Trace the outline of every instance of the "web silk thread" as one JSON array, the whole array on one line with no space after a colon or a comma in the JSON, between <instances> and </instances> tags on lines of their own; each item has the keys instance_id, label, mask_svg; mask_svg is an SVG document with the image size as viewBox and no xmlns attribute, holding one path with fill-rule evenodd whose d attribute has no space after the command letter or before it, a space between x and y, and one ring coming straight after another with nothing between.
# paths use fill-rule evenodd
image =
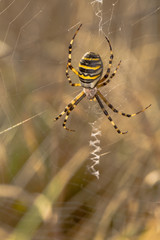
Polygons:
<instances>
[{"instance_id":1,"label":"web silk thread","mask_svg":"<svg viewBox=\"0 0 160 240\"><path fill-rule=\"evenodd\" d=\"M91 137L94 140L90 140L89 142L89 146L93 148L93 150L90 154L91 156L90 158L91 162L91 166L88 166L89 171L90 169L91 174L97 177L98 180L99 178L99 170L96 170L96 165L98 165L100 161L100 151L102 150L100 146L100 142L99 137L101 136L101 132L98 127L94 126L96 125L96 121L92 123L90 123L90 124L92 128Z\"/></svg>"},{"instance_id":2,"label":"web silk thread","mask_svg":"<svg viewBox=\"0 0 160 240\"><path fill-rule=\"evenodd\" d=\"M101 8L103 4L103 0L95 0L91 2L91 4L95 11L95 15L99 18L99 32L103 31L102 30L102 20L103 22L102 15L102 9Z\"/></svg>"}]
</instances>

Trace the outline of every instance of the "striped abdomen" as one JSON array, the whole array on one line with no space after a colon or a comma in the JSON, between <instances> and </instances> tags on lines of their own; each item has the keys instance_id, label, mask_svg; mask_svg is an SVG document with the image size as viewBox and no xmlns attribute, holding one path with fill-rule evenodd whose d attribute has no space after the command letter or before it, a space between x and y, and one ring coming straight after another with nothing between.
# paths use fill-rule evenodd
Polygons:
<instances>
[{"instance_id":1,"label":"striped abdomen","mask_svg":"<svg viewBox=\"0 0 160 240\"><path fill-rule=\"evenodd\" d=\"M92 52L87 52L82 58L80 61L79 66L79 76L81 83L81 85L85 88L94 88L98 82L101 78L103 70L103 64L101 59L99 55Z\"/></svg>"}]
</instances>

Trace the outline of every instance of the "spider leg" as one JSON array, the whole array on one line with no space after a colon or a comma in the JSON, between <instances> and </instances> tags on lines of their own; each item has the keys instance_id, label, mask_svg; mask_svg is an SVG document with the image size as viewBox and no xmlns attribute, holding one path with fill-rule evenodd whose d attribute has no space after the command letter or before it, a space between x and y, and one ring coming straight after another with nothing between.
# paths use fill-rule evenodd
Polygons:
<instances>
[{"instance_id":1,"label":"spider leg","mask_svg":"<svg viewBox=\"0 0 160 240\"><path fill-rule=\"evenodd\" d=\"M116 129L117 133L122 134L126 134L127 132L128 131L124 132L121 132L113 121L112 119L105 108L104 107L104 106L101 101L98 95L95 95L96 98L102 110L109 120L115 129Z\"/></svg>"},{"instance_id":2,"label":"spider leg","mask_svg":"<svg viewBox=\"0 0 160 240\"><path fill-rule=\"evenodd\" d=\"M66 123L68 119L70 113L86 95L83 91L75 97L65 108L63 112L62 112L54 119L55 121L59 119L61 117L66 113L66 116L63 123L63 127L67 130L70 131L74 131L76 130L71 130L66 127Z\"/></svg>"},{"instance_id":3,"label":"spider leg","mask_svg":"<svg viewBox=\"0 0 160 240\"><path fill-rule=\"evenodd\" d=\"M145 108L141 110L136 113L131 114L127 114L123 112L121 112L114 108L112 104L110 104L106 98L99 92L101 91L97 91L97 93L100 97L107 105L111 110L112 108L112 111L126 117L132 117L138 115L138 114L143 112L151 106L151 104L146 107Z\"/></svg>"},{"instance_id":4,"label":"spider leg","mask_svg":"<svg viewBox=\"0 0 160 240\"><path fill-rule=\"evenodd\" d=\"M66 76L67 76L68 81L71 86L81 86L81 84L80 83L72 83L70 76L69 76L69 71L68 70L69 65L67 64L67 67L66 67ZM73 68L72 65L70 65L70 69L71 67L76 71L75 73L76 73L76 75L78 75L78 72ZM71 68L72 71L74 72ZM77 73L76 73L77 72Z\"/></svg>"},{"instance_id":5,"label":"spider leg","mask_svg":"<svg viewBox=\"0 0 160 240\"><path fill-rule=\"evenodd\" d=\"M99 81L99 83L98 83L97 88L99 88L102 87L108 84L115 75L118 69L119 69L121 63L121 61L118 63L118 65L107 81L103 82L105 79L104 77ZM100 83L100 82L103 82L103 83ZM100 84L99 83L100 83Z\"/></svg>"},{"instance_id":6,"label":"spider leg","mask_svg":"<svg viewBox=\"0 0 160 240\"><path fill-rule=\"evenodd\" d=\"M66 127L66 123L68 119L69 115L71 111L69 111L71 110L67 111L63 124L63 128L64 128L68 131L76 132L75 131L75 130L70 129Z\"/></svg>"},{"instance_id":7,"label":"spider leg","mask_svg":"<svg viewBox=\"0 0 160 240\"><path fill-rule=\"evenodd\" d=\"M78 77L78 73L77 71L71 64L71 60L72 46L75 38L82 25L81 23L80 25L76 31L71 41L70 40L69 48L69 52L67 65L66 70L66 74L68 81L71 86L81 86L81 84L79 83L72 83L71 79L69 75L69 70L68 72L69 68L68 70L69 67Z\"/></svg>"},{"instance_id":8,"label":"spider leg","mask_svg":"<svg viewBox=\"0 0 160 240\"><path fill-rule=\"evenodd\" d=\"M107 79L110 73L110 71L112 64L114 56L113 54L112 47L110 41L107 37L106 35L105 37L109 45L110 50L110 54L109 65L105 75L104 74L103 78L98 82L101 83L106 79Z\"/></svg>"}]
</instances>

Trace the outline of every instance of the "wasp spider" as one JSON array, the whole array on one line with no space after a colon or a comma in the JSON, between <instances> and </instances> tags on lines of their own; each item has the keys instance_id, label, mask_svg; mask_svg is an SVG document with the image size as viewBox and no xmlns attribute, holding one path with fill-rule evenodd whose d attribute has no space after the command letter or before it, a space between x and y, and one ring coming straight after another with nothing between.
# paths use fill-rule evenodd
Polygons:
<instances>
[{"instance_id":1,"label":"wasp spider","mask_svg":"<svg viewBox=\"0 0 160 240\"><path fill-rule=\"evenodd\" d=\"M75 38L82 25L82 23L78 28L69 44L69 52L67 65L66 70L66 76L70 85L73 86L83 87L83 89L80 94L79 94L65 107L64 111L59 114L54 120L58 120L60 118L66 113L66 115L63 123L63 127L67 130L71 131L75 131L76 130L71 130L66 127L66 123L68 119L70 113L79 103L82 99L86 97L90 100L97 100L98 103L103 112L107 117L108 119L119 134L126 134L127 132L123 132L119 130L116 124L115 124L105 108L102 102L102 101L114 112L126 117L132 117L144 111L151 106L151 104L142 110L137 112L138 113L131 114L127 114L123 112L121 112L114 108L112 104L104 97L98 89L108 84L115 75L120 65L121 61L119 63L117 67L112 74L110 71L112 64L113 58L113 54L111 44L109 40L105 35L105 37L109 45L110 50L110 54L109 65L105 74L102 78L101 78L103 70L103 64L100 55L93 52L86 52L80 61L79 66L79 71L78 71L72 66L71 61L72 46ZM69 75L69 69L71 70L79 77L80 83L72 83L71 79Z\"/></svg>"}]
</instances>

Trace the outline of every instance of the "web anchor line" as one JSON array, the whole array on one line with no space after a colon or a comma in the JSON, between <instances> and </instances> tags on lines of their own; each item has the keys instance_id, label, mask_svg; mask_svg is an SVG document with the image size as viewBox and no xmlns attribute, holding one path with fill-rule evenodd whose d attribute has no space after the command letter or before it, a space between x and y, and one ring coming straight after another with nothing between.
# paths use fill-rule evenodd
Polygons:
<instances>
[{"instance_id":1,"label":"web anchor line","mask_svg":"<svg viewBox=\"0 0 160 240\"><path fill-rule=\"evenodd\" d=\"M100 151L102 150L100 146L100 142L99 137L101 136L101 132L98 127L94 126L96 125L96 121L92 123L90 123L90 124L92 128L91 137L94 140L90 140L89 143L89 147L90 145L93 149L93 151L89 154L91 154L90 161L91 161L91 165L88 166L88 170L92 173L91 174L97 177L98 180L99 178L99 170L96 170L96 165L98 165L100 161Z\"/></svg>"},{"instance_id":2,"label":"web anchor line","mask_svg":"<svg viewBox=\"0 0 160 240\"><path fill-rule=\"evenodd\" d=\"M41 115L47 111L43 111L30 117L14 125L12 125L12 126L5 129L1 131L0 130L0 135L13 129L31 120Z\"/></svg>"}]
</instances>

